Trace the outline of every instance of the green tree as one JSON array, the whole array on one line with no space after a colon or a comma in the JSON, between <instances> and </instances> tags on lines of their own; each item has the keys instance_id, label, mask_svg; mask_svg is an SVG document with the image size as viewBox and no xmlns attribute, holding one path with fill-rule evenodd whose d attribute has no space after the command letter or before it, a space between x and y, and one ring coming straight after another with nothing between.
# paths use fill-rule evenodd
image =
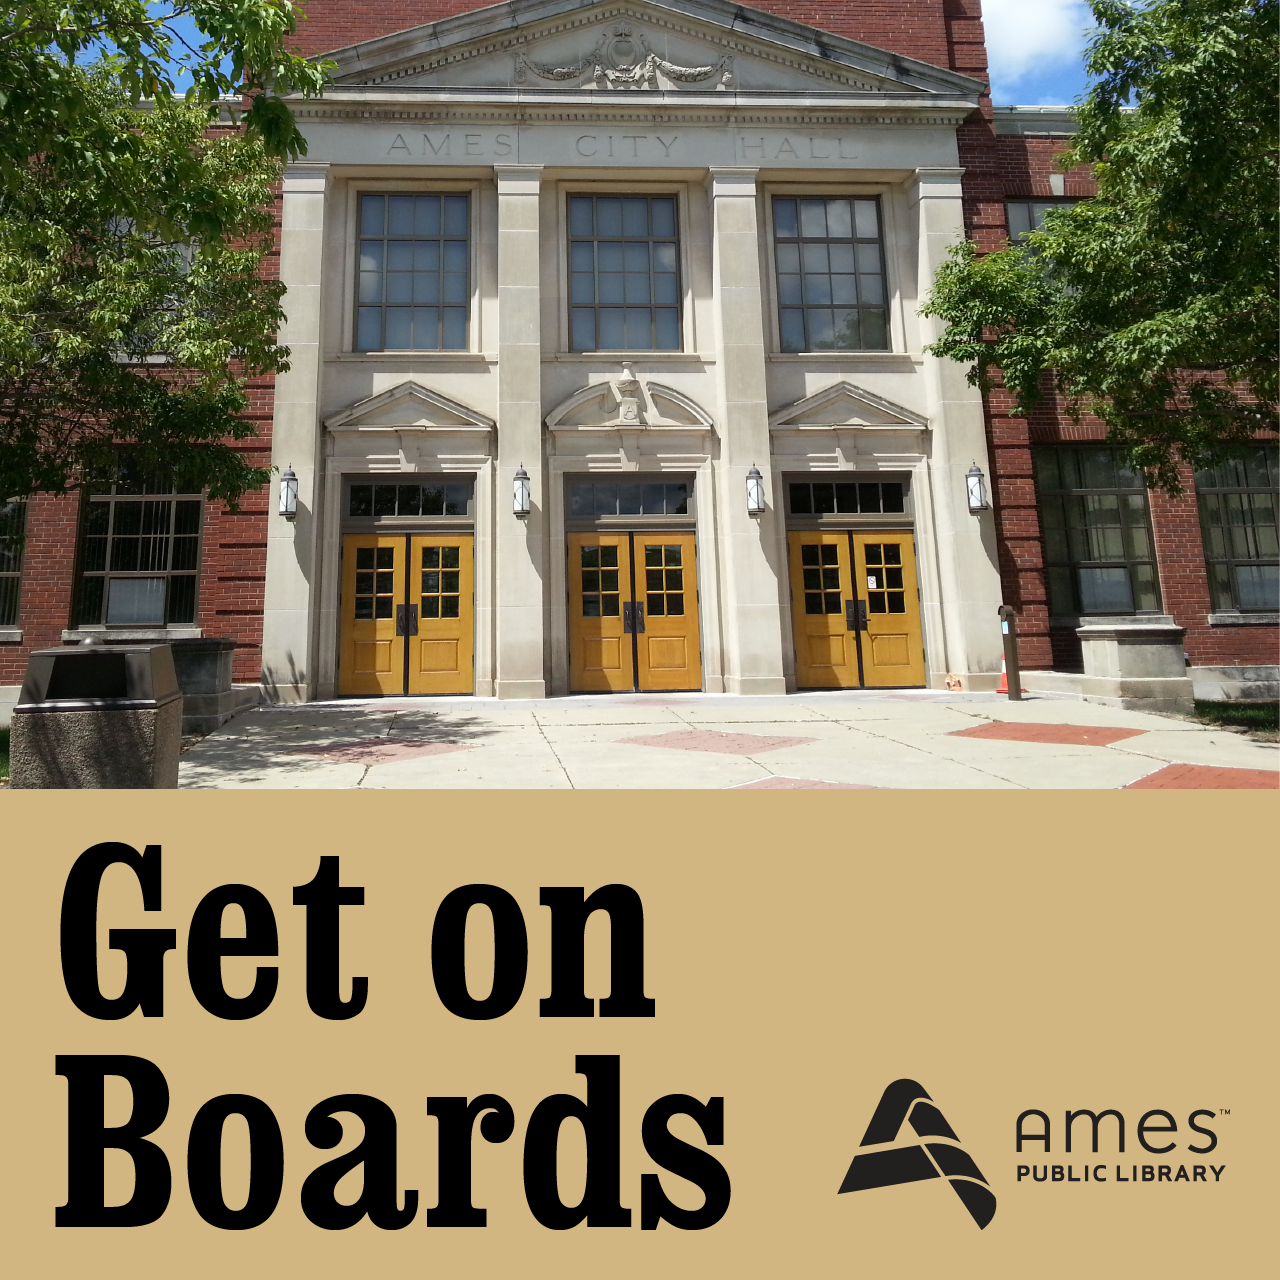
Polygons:
<instances>
[{"instance_id":1,"label":"green tree","mask_svg":"<svg viewBox=\"0 0 1280 1280\"><path fill-rule=\"evenodd\" d=\"M1177 493L1179 460L1202 467L1236 454L1277 422L1277 115L1276 110L1277 0L1090 0L1097 26L1085 63L1094 83L1077 110L1079 134L1058 165L1092 164L1097 181L1097 198L1046 215L1044 228L1019 245L981 256L969 241L954 248L921 312L948 324L933 352L973 364L969 381L989 390L1000 377L1024 415L1055 385L1075 411L1095 414L1108 425L1110 440L1155 484Z\"/></svg>"},{"instance_id":2,"label":"green tree","mask_svg":"<svg viewBox=\"0 0 1280 1280\"><path fill-rule=\"evenodd\" d=\"M252 99L242 118L249 135L259 137L269 155L293 157L307 150L283 96L294 93L309 97L322 91L332 64L306 60L287 48L301 12L288 0L174 0L157 4L141 0L30 0L9 6L0 22L0 110L6 125L0 133L0 184L21 187L23 169L35 155L69 176L89 170L110 171L129 162L135 146L131 129L118 130L118 117L98 113L99 100L78 64L103 52L111 55L110 73L129 102L166 101L175 97L175 80L186 73L192 80L183 97L186 102L211 106L230 96ZM195 28L195 43L182 34Z\"/></svg>"},{"instance_id":3,"label":"green tree","mask_svg":"<svg viewBox=\"0 0 1280 1280\"><path fill-rule=\"evenodd\" d=\"M287 350L275 342L283 286L262 278L260 266L272 240L271 195L280 170L264 139L235 128L210 129L207 107L172 97L140 112L119 89L117 66L81 69L86 109L108 129L130 137L130 163L97 170L76 165L70 177L56 157L29 160L0 191L0 492L7 496L74 488L102 478L114 468L117 447L126 445L143 471L177 468L194 484L231 503L269 478L268 470L250 465L234 442L254 435L244 417L247 378L286 367Z\"/></svg>"},{"instance_id":4,"label":"green tree","mask_svg":"<svg viewBox=\"0 0 1280 1280\"><path fill-rule=\"evenodd\" d=\"M254 434L244 417L247 378L286 367L287 350L275 343L282 289L258 275L272 233L268 210L282 159L306 152L304 140L283 98L321 93L332 65L303 59L287 48L301 11L288 0L35 0L7 7L0 26L0 361L0 496L92 484L113 466L117 446L126 446L145 470L170 466L231 504L270 474L249 464L233 444ZM229 100L249 104L235 111L236 129L220 128ZM174 86L188 75L191 85L181 94Z\"/></svg>"}]
</instances>

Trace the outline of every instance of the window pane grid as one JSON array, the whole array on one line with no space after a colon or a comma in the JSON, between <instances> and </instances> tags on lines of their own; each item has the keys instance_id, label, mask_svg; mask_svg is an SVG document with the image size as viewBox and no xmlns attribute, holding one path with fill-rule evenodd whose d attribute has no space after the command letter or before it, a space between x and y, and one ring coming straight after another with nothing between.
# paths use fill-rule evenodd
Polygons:
<instances>
[{"instance_id":1,"label":"window pane grid","mask_svg":"<svg viewBox=\"0 0 1280 1280\"><path fill-rule=\"evenodd\" d=\"M1006 208L1010 241L1015 244L1031 232L1043 230L1045 214L1052 210L1069 208L1079 202L1074 200L1056 200L1052 201L1006 201Z\"/></svg>"},{"instance_id":2,"label":"window pane grid","mask_svg":"<svg viewBox=\"0 0 1280 1280\"><path fill-rule=\"evenodd\" d=\"M902 482L861 482L855 483L800 482L789 484L790 511L794 515L889 514L902 514L905 510L905 490Z\"/></svg>"},{"instance_id":3,"label":"window pane grid","mask_svg":"<svg viewBox=\"0 0 1280 1280\"><path fill-rule=\"evenodd\" d=\"M569 200L570 306L570 349L577 351L604 350L679 350L681 345L679 248L675 197L572 196Z\"/></svg>"},{"instance_id":4,"label":"window pane grid","mask_svg":"<svg viewBox=\"0 0 1280 1280\"><path fill-rule=\"evenodd\" d=\"M568 486L568 514L570 519L591 519L608 516L684 516L689 514L689 487L687 483L589 482L571 482Z\"/></svg>"},{"instance_id":5,"label":"window pane grid","mask_svg":"<svg viewBox=\"0 0 1280 1280\"><path fill-rule=\"evenodd\" d=\"M349 487L347 515L354 518L421 517L428 516L469 516L474 485L472 481L433 481L406 484L354 484Z\"/></svg>"},{"instance_id":6,"label":"window pane grid","mask_svg":"<svg viewBox=\"0 0 1280 1280\"><path fill-rule=\"evenodd\" d=\"M469 197L465 194L425 195L365 195L361 196L356 350L466 350L469 294Z\"/></svg>"},{"instance_id":7,"label":"window pane grid","mask_svg":"<svg viewBox=\"0 0 1280 1280\"><path fill-rule=\"evenodd\" d=\"M1277 522L1277 482L1280 477L1280 451L1273 444L1254 447L1248 455L1196 473L1198 504L1213 607L1217 610L1270 611L1280 610L1280 539Z\"/></svg>"},{"instance_id":8,"label":"window pane grid","mask_svg":"<svg viewBox=\"0 0 1280 1280\"><path fill-rule=\"evenodd\" d=\"M775 259L778 289L781 347L786 352L837 350L884 350L889 347L879 202L872 198L774 198Z\"/></svg>"},{"instance_id":9,"label":"window pane grid","mask_svg":"<svg viewBox=\"0 0 1280 1280\"><path fill-rule=\"evenodd\" d=\"M25 542L26 500L17 499L0 505L0 626L14 626L17 622L20 587Z\"/></svg>"},{"instance_id":10,"label":"window pane grid","mask_svg":"<svg viewBox=\"0 0 1280 1280\"><path fill-rule=\"evenodd\" d=\"M119 491L139 487L154 493L161 485L134 485L122 482L112 486L112 495L88 497L81 530L77 625L121 625L152 626L193 623L196 619L197 585L202 499L198 497L176 498L133 497Z\"/></svg>"},{"instance_id":11,"label":"window pane grid","mask_svg":"<svg viewBox=\"0 0 1280 1280\"><path fill-rule=\"evenodd\" d=\"M1034 458L1051 615L1066 616L1158 611L1161 606L1143 477L1123 466L1112 449L1083 446L1036 448Z\"/></svg>"}]
</instances>

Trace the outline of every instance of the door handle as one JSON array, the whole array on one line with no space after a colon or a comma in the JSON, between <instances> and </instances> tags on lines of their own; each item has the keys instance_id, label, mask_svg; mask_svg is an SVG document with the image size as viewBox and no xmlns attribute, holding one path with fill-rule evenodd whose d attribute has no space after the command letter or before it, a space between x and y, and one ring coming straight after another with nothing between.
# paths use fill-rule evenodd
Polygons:
<instances>
[{"instance_id":1,"label":"door handle","mask_svg":"<svg viewBox=\"0 0 1280 1280\"><path fill-rule=\"evenodd\" d=\"M630 602L623 602L623 628L624 634L632 634L634 631L634 605Z\"/></svg>"},{"instance_id":2,"label":"door handle","mask_svg":"<svg viewBox=\"0 0 1280 1280\"><path fill-rule=\"evenodd\" d=\"M867 603L860 599L851 599L846 604L846 622L847 630L851 632L858 632L867 630Z\"/></svg>"},{"instance_id":3,"label":"door handle","mask_svg":"<svg viewBox=\"0 0 1280 1280\"><path fill-rule=\"evenodd\" d=\"M635 630L637 634L645 634L644 603L640 602L636 602L633 606Z\"/></svg>"},{"instance_id":4,"label":"door handle","mask_svg":"<svg viewBox=\"0 0 1280 1280\"><path fill-rule=\"evenodd\" d=\"M397 637L410 636L416 636L418 632L418 606L410 604L401 604L396 606L396 633Z\"/></svg>"}]
</instances>

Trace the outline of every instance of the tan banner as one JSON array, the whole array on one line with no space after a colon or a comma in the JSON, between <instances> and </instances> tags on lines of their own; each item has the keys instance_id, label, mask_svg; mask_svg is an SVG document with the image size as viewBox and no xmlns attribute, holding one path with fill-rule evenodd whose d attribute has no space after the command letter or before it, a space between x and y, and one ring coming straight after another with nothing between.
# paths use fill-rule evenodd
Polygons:
<instances>
[{"instance_id":1,"label":"tan banner","mask_svg":"<svg viewBox=\"0 0 1280 1280\"><path fill-rule=\"evenodd\" d=\"M4 796L4 1251L9 1275L79 1276L876 1277L1244 1277L1271 1270L1275 1189L1275 797L1260 793L1093 795L590 793L41 794Z\"/></svg>"}]
</instances>

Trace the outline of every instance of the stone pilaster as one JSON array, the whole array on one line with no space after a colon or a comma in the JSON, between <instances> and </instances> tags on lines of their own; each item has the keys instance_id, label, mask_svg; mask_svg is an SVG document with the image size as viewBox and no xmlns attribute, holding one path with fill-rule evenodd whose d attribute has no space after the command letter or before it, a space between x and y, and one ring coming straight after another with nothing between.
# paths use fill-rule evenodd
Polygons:
<instances>
[{"instance_id":1,"label":"stone pilaster","mask_svg":"<svg viewBox=\"0 0 1280 1280\"><path fill-rule=\"evenodd\" d=\"M995 488L988 456L982 403L979 391L966 382L967 368L954 361L925 354L923 371L932 429L930 469L935 557L939 584L939 626L929 629L944 642L927 653L930 685L940 686L949 672L963 676L967 687L992 687L1000 666L1002 643L997 611L1002 600L995 527L991 511L971 513L968 508L966 473L975 461L986 476L989 496ZM949 248L964 237L961 178L964 171L958 168L920 168L909 191L918 231L918 298L925 299ZM920 317L922 346L936 341L943 331L942 321Z\"/></svg>"},{"instance_id":2,"label":"stone pilaster","mask_svg":"<svg viewBox=\"0 0 1280 1280\"><path fill-rule=\"evenodd\" d=\"M321 373L322 274L329 163L305 161L287 165L283 181L280 277L287 289L283 304L287 316L278 339L290 349L290 370L276 377L272 434L272 463L281 473L290 465L298 476L298 515L293 523L278 516L278 475L273 479L268 526L265 603L263 627L262 680L269 700L305 701L314 696L315 634L314 588L319 585L318 554L322 513L320 440L318 406Z\"/></svg>"},{"instance_id":3,"label":"stone pilaster","mask_svg":"<svg viewBox=\"0 0 1280 1280\"><path fill-rule=\"evenodd\" d=\"M496 671L495 694L502 698L543 697L546 691L544 646L545 618L546 499L542 442L539 212L541 165L515 165L495 168L498 192L497 288L498 298L498 420L494 514ZM530 477L531 511L526 518L513 515L511 481L522 464Z\"/></svg>"},{"instance_id":4,"label":"stone pilaster","mask_svg":"<svg viewBox=\"0 0 1280 1280\"><path fill-rule=\"evenodd\" d=\"M756 169L712 168L708 180L711 205L714 313L718 340L717 373L721 411L719 459L717 463L718 547L723 587L726 692L763 695L784 693L781 589L786 580L786 563L773 561L779 541L775 525L783 518L779 498L766 478L766 513L752 517L746 507L746 475L754 462L768 478L770 454L757 198Z\"/></svg>"}]
</instances>

